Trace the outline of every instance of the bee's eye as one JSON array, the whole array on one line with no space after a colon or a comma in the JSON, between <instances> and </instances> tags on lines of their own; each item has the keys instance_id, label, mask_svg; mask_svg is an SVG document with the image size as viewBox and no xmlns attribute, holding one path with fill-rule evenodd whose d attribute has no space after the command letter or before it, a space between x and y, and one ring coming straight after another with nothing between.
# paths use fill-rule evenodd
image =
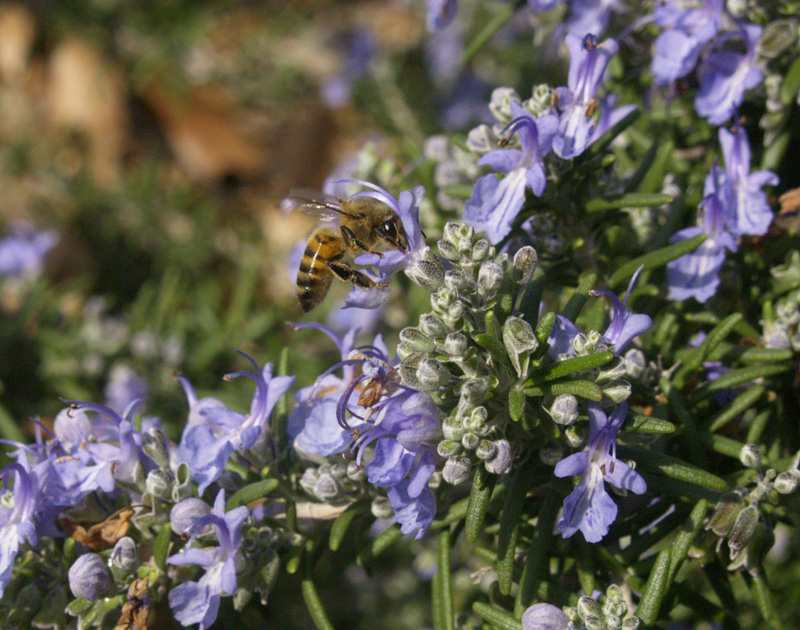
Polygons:
<instances>
[{"instance_id":1,"label":"bee's eye","mask_svg":"<svg viewBox=\"0 0 800 630\"><path fill-rule=\"evenodd\" d=\"M394 222L386 220L382 225L381 230L386 237L390 239L393 239L397 237L397 231Z\"/></svg>"}]
</instances>

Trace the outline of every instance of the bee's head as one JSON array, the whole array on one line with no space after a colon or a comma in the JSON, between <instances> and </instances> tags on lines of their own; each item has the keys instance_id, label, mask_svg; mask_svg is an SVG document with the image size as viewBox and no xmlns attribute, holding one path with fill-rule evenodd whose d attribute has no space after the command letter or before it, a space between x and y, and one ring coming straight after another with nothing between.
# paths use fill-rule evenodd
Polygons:
<instances>
[{"instance_id":1,"label":"bee's head","mask_svg":"<svg viewBox=\"0 0 800 630\"><path fill-rule=\"evenodd\" d=\"M405 253L408 249L408 239L399 216L393 214L388 216L373 228L380 238L387 242L394 248Z\"/></svg>"}]
</instances>

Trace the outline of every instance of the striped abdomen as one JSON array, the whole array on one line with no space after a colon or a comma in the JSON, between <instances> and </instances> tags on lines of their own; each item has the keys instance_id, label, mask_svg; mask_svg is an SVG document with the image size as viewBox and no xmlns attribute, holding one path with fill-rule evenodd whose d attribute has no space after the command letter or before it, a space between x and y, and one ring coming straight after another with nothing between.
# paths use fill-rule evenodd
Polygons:
<instances>
[{"instance_id":1,"label":"striped abdomen","mask_svg":"<svg viewBox=\"0 0 800 630\"><path fill-rule=\"evenodd\" d=\"M298 270L296 288L297 295L302 311L307 313L323 300L329 289L333 275L327 263L340 259L345 251L343 239L339 233L326 228L318 230L312 234L308 241Z\"/></svg>"}]
</instances>

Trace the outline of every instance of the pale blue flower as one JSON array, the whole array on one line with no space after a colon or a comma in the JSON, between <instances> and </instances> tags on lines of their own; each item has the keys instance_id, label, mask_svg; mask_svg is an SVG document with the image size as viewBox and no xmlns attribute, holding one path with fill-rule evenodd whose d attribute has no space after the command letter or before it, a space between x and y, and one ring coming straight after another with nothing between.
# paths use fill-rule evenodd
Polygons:
<instances>
[{"instance_id":1,"label":"pale blue flower","mask_svg":"<svg viewBox=\"0 0 800 630\"><path fill-rule=\"evenodd\" d=\"M19 545L25 541L36 546L38 538L33 519L39 511L39 483L36 475L19 463L10 463L0 471L0 477L3 483L3 500L0 504L0 598L10 579L14 561L19 550Z\"/></svg>"},{"instance_id":2,"label":"pale blue flower","mask_svg":"<svg viewBox=\"0 0 800 630\"><path fill-rule=\"evenodd\" d=\"M768 230L774 215L761 188L766 185L778 185L779 177L771 171L758 171L750 174L750 145L745 129L739 125L733 133L724 128L719 129L719 138L723 153L728 179L733 190L736 211L735 222L735 233L739 235L764 235Z\"/></svg>"},{"instance_id":3,"label":"pale blue flower","mask_svg":"<svg viewBox=\"0 0 800 630\"><path fill-rule=\"evenodd\" d=\"M599 542L608 532L609 527L616 519L618 508L605 489L605 481L616 487L641 494L648 488L645 480L629 466L616 458L616 437L625 420L628 409L627 402L623 402L608 417L598 403L589 403L588 410L590 425L590 436L587 450L569 456L556 464L554 474L559 477L582 475L580 483L564 501L563 514L557 526L565 539L580 529L588 542Z\"/></svg>"},{"instance_id":4,"label":"pale blue flower","mask_svg":"<svg viewBox=\"0 0 800 630\"><path fill-rule=\"evenodd\" d=\"M758 60L756 46L763 32L762 27L752 24L743 24L738 32L744 42L746 50L744 53L731 50L718 50L710 54L700 65L698 72L700 86L695 101L695 108L698 114L708 119L709 123L720 126L733 116L743 101L745 91L754 88L762 82L763 74L757 65Z\"/></svg>"},{"instance_id":5,"label":"pale blue flower","mask_svg":"<svg viewBox=\"0 0 800 630\"><path fill-rule=\"evenodd\" d=\"M539 603L528 608L523 614L521 620L523 630L569 630L570 627L569 620L564 612L559 608L550 604L544 603Z\"/></svg>"},{"instance_id":6,"label":"pale blue flower","mask_svg":"<svg viewBox=\"0 0 800 630\"><path fill-rule=\"evenodd\" d=\"M8 234L0 240L0 276L22 277L36 275L40 270L47 252L54 246L58 239L57 233L51 230L38 231L28 223L21 222L11 227Z\"/></svg>"}]
</instances>

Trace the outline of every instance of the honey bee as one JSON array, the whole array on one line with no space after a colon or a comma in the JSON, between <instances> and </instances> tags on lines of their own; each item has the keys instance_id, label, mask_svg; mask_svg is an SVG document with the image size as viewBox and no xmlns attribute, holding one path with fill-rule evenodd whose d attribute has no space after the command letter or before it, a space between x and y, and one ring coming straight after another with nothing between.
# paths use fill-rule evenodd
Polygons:
<instances>
[{"instance_id":1,"label":"honey bee","mask_svg":"<svg viewBox=\"0 0 800 630\"><path fill-rule=\"evenodd\" d=\"M378 249L396 249L403 252L408 250L408 239L400 218L394 210L384 203L371 197L359 197L343 200L321 194L292 191L288 199L292 206L304 213L324 221L339 220L338 229L321 227L314 231L308 240L297 274L296 293L303 312L308 312L324 300L334 276L355 286L367 289L389 286L377 282L364 273L352 267L349 260L359 253L373 253L381 255Z\"/></svg>"}]
</instances>

